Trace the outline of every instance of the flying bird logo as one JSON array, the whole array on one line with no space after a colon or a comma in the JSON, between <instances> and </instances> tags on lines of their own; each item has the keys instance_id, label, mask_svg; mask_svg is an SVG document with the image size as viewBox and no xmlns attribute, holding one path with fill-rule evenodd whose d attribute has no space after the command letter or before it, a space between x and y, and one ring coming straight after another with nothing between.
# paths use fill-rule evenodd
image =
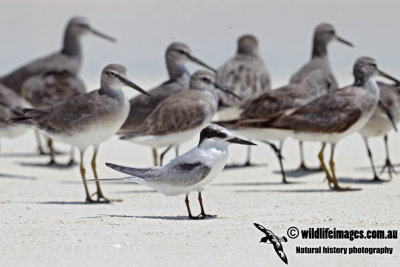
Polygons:
<instances>
[{"instance_id":1,"label":"flying bird logo","mask_svg":"<svg viewBox=\"0 0 400 267\"><path fill-rule=\"evenodd\" d=\"M254 223L255 226L266 235L266 236L261 239L260 244L262 242L268 244L272 244L276 252L282 261L288 264L288 260L283 250L283 246L282 246L281 242L286 242L288 241L286 237L285 236L279 237L275 235L272 231L267 229L261 225L256 223Z\"/></svg>"}]
</instances>

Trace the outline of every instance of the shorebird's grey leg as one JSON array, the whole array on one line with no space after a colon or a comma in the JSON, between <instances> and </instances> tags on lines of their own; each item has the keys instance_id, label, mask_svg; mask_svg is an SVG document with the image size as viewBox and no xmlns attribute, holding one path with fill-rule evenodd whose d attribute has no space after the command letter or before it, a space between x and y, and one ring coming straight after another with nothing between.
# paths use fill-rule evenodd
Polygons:
<instances>
[{"instance_id":1,"label":"shorebird's grey leg","mask_svg":"<svg viewBox=\"0 0 400 267\"><path fill-rule=\"evenodd\" d=\"M192 216L192 215L189 204L188 194L186 194L185 203L188 211L188 215L190 219L196 219L196 217Z\"/></svg>"},{"instance_id":2,"label":"shorebird's grey leg","mask_svg":"<svg viewBox=\"0 0 400 267\"><path fill-rule=\"evenodd\" d=\"M387 134L386 136L385 134L384 138L386 154L386 160L385 164L382 169L380 173L383 173L386 168L388 168L389 176L391 180L392 178L392 173L397 174L397 173L394 168L394 167L391 162L389 155L388 138Z\"/></svg>"},{"instance_id":3,"label":"shorebird's grey leg","mask_svg":"<svg viewBox=\"0 0 400 267\"><path fill-rule=\"evenodd\" d=\"M324 155L323 155L326 145L326 143L322 143L322 146L320 151L318 155L319 160L322 168L324 171L326 175L326 178L328 181L329 186L333 181L332 182L332 177L329 171L324 162Z\"/></svg>"},{"instance_id":4,"label":"shorebird's grey leg","mask_svg":"<svg viewBox=\"0 0 400 267\"><path fill-rule=\"evenodd\" d=\"M116 199L109 199L105 197L101 189L100 183L98 179L98 176L96 167L96 163L97 155L99 147L98 145L94 145L94 151L91 163L92 170L95 178L96 179L95 184L96 182L97 192L95 193L97 196L97 202L100 202L102 198L106 203L113 202L119 202L122 200Z\"/></svg>"},{"instance_id":5,"label":"shorebird's grey leg","mask_svg":"<svg viewBox=\"0 0 400 267\"><path fill-rule=\"evenodd\" d=\"M217 215L210 215L205 213L202 200L201 192L198 192L198 199L200 204L201 210L201 212L199 216L198 214L198 218L205 219L203 218L210 217L217 217Z\"/></svg>"},{"instance_id":6,"label":"shorebird's grey leg","mask_svg":"<svg viewBox=\"0 0 400 267\"><path fill-rule=\"evenodd\" d=\"M176 146L175 147L175 154L177 158L179 155L179 145L178 145Z\"/></svg>"},{"instance_id":7,"label":"shorebird's grey leg","mask_svg":"<svg viewBox=\"0 0 400 267\"><path fill-rule=\"evenodd\" d=\"M80 170L81 176L83 183L86 195L86 202L94 202L90 195L88 188L88 186L86 180L86 175L85 177L86 171L83 164L84 155L84 151L80 151Z\"/></svg>"},{"instance_id":8,"label":"shorebird's grey leg","mask_svg":"<svg viewBox=\"0 0 400 267\"><path fill-rule=\"evenodd\" d=\"M374 176L375 177L371 180L374 181L381 181L381 180L378 176L376 172L374 163L372 153L369 146L368 139L365 137L363 137L363 139L365 143L367 151L370 161L371 166Z\"/></svg>"},{"instance_id":9,"label":"shorebird's grey leg","mask_svg":"<svg viewBox=\"0 0 400 267\"><path fill-rule=\"evenodd\" d=\"M164 150L160 156L160 165L162 168L163 164L163 159L165 155L172 147L172 145L169 146Z\"/></svg>"},{"instance_id":10,"label":"shorebird's grey leg","mask_svg":"<svg viewBox=\"0 0 400 267\"><path fill-rule=\"evenodd\" d=\"M158 166L158 157L156 148L152 148L153 159L154 161L154 166Z\"/></svg>"},{"instance_id":11,"label":"shorebird's grey leg","mask_svg":"<svg viewBox=\"0 0 400 267\"><path fill-rule=\"evenodd\" d=\"M267 144L272 148L276 155L279 161L282 177L282 182L286 184L288 183L286 179L286 176L285 171L283 165L283 157L281 153L283 145L283 141L280 141L279 148L274 144L270 142L266 141L262 141Z\"/></svg>"},{"instance_id":12,"label":"shorebird's grey leg","mask_svg":"<svg viewBox=\"0 0 400 267\"><path fill-rule=\"evenodd\" d=\"M44 150L42 144L39 131L36 129L34 130L37 143L38 147L39 154L42 155L47 155L47 154Z\"/></svg>"},{"instance_id":13,"label":"shorebird's grey leg","mask_svg":"<svg viewBox=\"0 0 400 267\"><path fill-rule=\"evenodd\" d=\"M77 164L74 158L74 152L75 152L74 148L75 150L74 146L71 146L70 155L70 160L67 164L67 165L72 166L77 165Z\"/></svg>"}]
</instances>

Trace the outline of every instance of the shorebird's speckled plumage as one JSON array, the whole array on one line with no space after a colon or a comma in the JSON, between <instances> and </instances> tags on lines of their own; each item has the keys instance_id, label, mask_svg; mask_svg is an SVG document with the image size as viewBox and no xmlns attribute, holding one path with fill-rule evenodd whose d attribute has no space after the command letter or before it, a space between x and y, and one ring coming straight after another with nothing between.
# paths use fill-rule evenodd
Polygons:
<instances>
[{"instance_id":1,"label":"shorebird's speckled plumage","mask_svg":"<svg viewBox=\"0 0 400 267\"><path fill-rule=\"evenodd\" d=\"M217 76L217 82L233 92L241 98L240 100L230 95L223 94L222 92L217 92L220 102L221 107L237 106L271 89L271 82L269 73L264 62L259 54L258 47L258 42L255 36L251 35L244 35L238 39L238 45L237 54L218 69Z\"/></svg>"}]
</instances>

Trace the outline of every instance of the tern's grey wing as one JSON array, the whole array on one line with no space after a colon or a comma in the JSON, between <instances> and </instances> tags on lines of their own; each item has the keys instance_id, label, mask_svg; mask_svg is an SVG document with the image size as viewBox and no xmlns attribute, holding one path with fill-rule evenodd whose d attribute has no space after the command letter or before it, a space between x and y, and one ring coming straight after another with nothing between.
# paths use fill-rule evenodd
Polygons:
<instances>
[{"instance_id":1,"label":"tern's grey wing","mask_svg":"<svg viewBox=\"0 0 400 267\"><path fill-rule=\"evenodd\" d=\"M156 179L158 183L164 183L180 187L185 187L192 186L198 183L208 176L207 175L211 172L211 168L200 161L191 163L177 161L172 164L168 164L163 170L165 171L159 175Z\"/></svg>"},{"instance_id":2,"label":"tern's grey wing","mask_svg":"<svg viewBox=\"0 0 400 267\"><path fill-rule=\"evenodd\" d=\"M151 180L153 178L152 173L155 171L160 169L161 167L141 168L133 168L120 165L118 165L110 163L106 163L106 166L118 171L124 173L131 175L135 177L141 178L146 180L150 179Z\"/></svg>"},{"instance_id":3,"label":"tern's grey wing","mask_svg":"<svg viewBox=\"0 0 400 267\"><path fill-rule=\"evenodd\" d=\"M34 75L37 75L43 72L52 71L50 70L66 69L72 73L77 74L79 70L81 60L78 58L72 58L65 55L61 53L55 53L45 57L41 58L33 61L23 66L0 78L0 82L12 89L19 94L21 93L21 87L23 82L28 78Z\"/></svg>"},{"instance_id":4,"label":"tern's grey wing","mask_svg":"<svg viewBox=\"0 0 400 267\"><path fill-rule=\"evenodd\" d=\"M22 85L21 95L35 107L38 108L45 108L50 107L73 96L87 92L85 86L80 78L66 70L63 71L52 71L29 77Z\"/></svg>"},{"instance_id":5,"label":"tern's grey wing","mask_svg":"<svg viewBox=\"0 0 400 267\"><path fill-rule=\"evenodd\" d=\"M289 129L296 131L300 131L320 133L330 132L331 133L340 133L345 131L353 125L361 116L363 111L360 105L355 105L354 102L356 96L352 92L353 87L348 87L342 89L336 90L314 100L299 108L288 116L282 116L277 119L270 125L266 122L266 127Z\"/></svg>"},{"instance_id":6,"label":"tern's grey wing","mask_svg":"<svg viewBox=\"0 0 400 267\"><path fill-rule=\"evenodd\" d=\"M121 129L118 133L123 134L129 132L133 129L142 124L146 119L154 110L157 106L157 105L170 96L180 92L184 90L188 89L189 84L189 80L186 75L180 79L176 81L169 81L149 91L150 96L142 95L142 94L135 97L130 100L130 112L127 119Z\"/></svg>"},{"instance_id":7,"label":"tern's grey wing","mask_svg":"<svg viewBox=\"0 0 400 267\"><path fill-rule=\"evenodd\" d=\"M240 116L240 119L263 118L267 117L274 113L291 108L297 107L306 103L306 101L302 101L303 98L306 98L301 87L305 87L300 84L290 84L280 88L263 94L255 99L249 101L243 106L243 110Z\"/></svg>"},{"instance_id":8,"label":"tern's grey wing","mask_svg":"<svg viewBox=\"0 0 400 267\"><path fill-rule=\"evenodd\" d=\"M261 58L248 55L237 55L218 69L217 76L217 82L233 92L243 100L239 100L231 95L228 95L221 92L217 92L220 102L222 106L228 106L237 105L257 96L266 91L270 90L271 83L269 74L264 63Z\"/></svg>"},{"instance_id":9,"label":"tern's grey wing","mask_svg":"<svg viewBox=\"0 0 400 267\"><path fill-rule=\"evenodd\" d=\"M121 136L123 140L132 137L142 135L160 135L188 130L202 125L208 116L213 115L216 108L214 104L215 101L211 95L197 90L189 90L171 96L161 102L149 116L144 123Z\"/></svg>"},{"instance_id":10,"label":"tern's grey wing","mask_svg":"<svg viewBox=\"0 0 400 267\"><path fill-rule=\"evenodd\" d=\"M290 83L301 83L311 72L315 70L320 69L324 70L330 73L330 77L334 84L332 84L330 88L332 89L336 89L338 87L336 79L333 74L329 64L328 58L324 57L325 58L315 58L310 61L300 68L301 69L294 74L293 74L290 79Z\"/></svg>"}]
</instances>

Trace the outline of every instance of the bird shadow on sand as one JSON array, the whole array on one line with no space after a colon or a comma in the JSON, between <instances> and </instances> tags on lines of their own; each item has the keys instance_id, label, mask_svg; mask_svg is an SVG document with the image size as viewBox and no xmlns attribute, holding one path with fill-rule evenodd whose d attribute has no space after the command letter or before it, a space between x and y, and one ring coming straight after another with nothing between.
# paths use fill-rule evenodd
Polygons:
<instances>
[{"instance_id":1,"label":"bird shadow on sand","mask_svg":"<svg viewBox=\"0 0 400 267\"><path fill-rule=\"evenodd\" d=\"M55 164L41 163L35 163L19 162L20 165L24 167L34 167L47 168L61 170L68 170L77 166L77 165L60 164L56 163Z\"/></svg>"},{"instance_id":2,"label":"bird shadow on sand","mask_svg":"<svg viewBox=\"0 0 400 267\"><path fill-rule=\"evenodd\" d=\"M265 163L263 164L253 164L249 165L237 164L233 163L235 164L230 164L225 166L224 169L225 170L229 170L244 169L258 167L265 167L269 165Z\"/></svg>"},{"instance_id":3,"label":"bird shadow on sand","mask_svg":"<svg viewBox=\"0 0 400 267\"><path fill-rule=\"evenodd\" d=\"M317 173L319 173L324 172L318 169L303 170L299 170L298 169L294 170L289 170L285 171L286 176L288 177L295 178L300 178L309 175ZM281 172L280 170L276 170L272 172L275 174L281 174Z\"/></svg>"},{"instance_id":4,"label":"bird shadow on sand","mask_svg":"<svg viewBox=\"0 0 400 267\"><path fill-rule=\"evenodd\" d=\"M52 205L89 205L87 206L94 205L100 205L104 204L108 205L112 203L106 202L95 202L77 201L44 201L42 202L37 202L34 204Z\"/></svg>"},{"instance_id":5,"label":"bird shadow on sand","mask_svg":"<svg viewBox=\"0 0 400 267\"><path fill-rule=\"evenodd\" d=\"M305 182L295 181L296 182L291 181L288 181L287 184L285 184L281 182L246 182L228 183L213 183L212 186L263 186L280 185L284 185L297 184L301 184Z\"/></svg>"},{"instance_id":6,"label":"bird shadow on sand","mask_svg":"<svg viewBox=\"0 0 400 267\"><path fill-rule=\"evenodd\" d=\"M43 156L36 152L6 152L4 153L0 153L0 157L5 157L3 158L10 157L39 157Z\"/></svg>"},{"instance_id":7,"label":"bird shadow on sand","mask_svg":"<svg viewBox=\"0 0 400 267\"><path fill-rule=\"evenodd\" d=\"M283 193L327 193L331 192L334 193L338 191L331 190L327 188L328 189L292 189L294 190L286 189L269 189L259 190L255 189L247 190L237 190L234 192L239 193L268 193L266 192L273 193L278 193L276 192Z\"/></svg>"},{"instance_id":8,"label":"bird shadow on sand","mask_svg":"<svg viewBox=\"0 0 400 267\"><path fill-rule=\"evenodd\" d=\"M382 179L378 181L371 180L373 179L371 178L356 178L344 177L340 177L342 178L337 178L338 182L341 183L345 183L362 184L366 184L366 185L370 184L372 185L377 184L381 184L386 183L392 181L388 179Z\"/></svg>"},{"instance_id":9,"label":"bird shadow on sand","mask_svg":"<svg viewBox=\"0 0 400 267\"><path fill-rule=\"evenodd\" d=\"M36 181L37 179L36 177L30 176L20 175L16 174L4 173L0 173L0 178L8 179L6 178L14 179L29 180Z\"/></svg>"}]
</instances>

